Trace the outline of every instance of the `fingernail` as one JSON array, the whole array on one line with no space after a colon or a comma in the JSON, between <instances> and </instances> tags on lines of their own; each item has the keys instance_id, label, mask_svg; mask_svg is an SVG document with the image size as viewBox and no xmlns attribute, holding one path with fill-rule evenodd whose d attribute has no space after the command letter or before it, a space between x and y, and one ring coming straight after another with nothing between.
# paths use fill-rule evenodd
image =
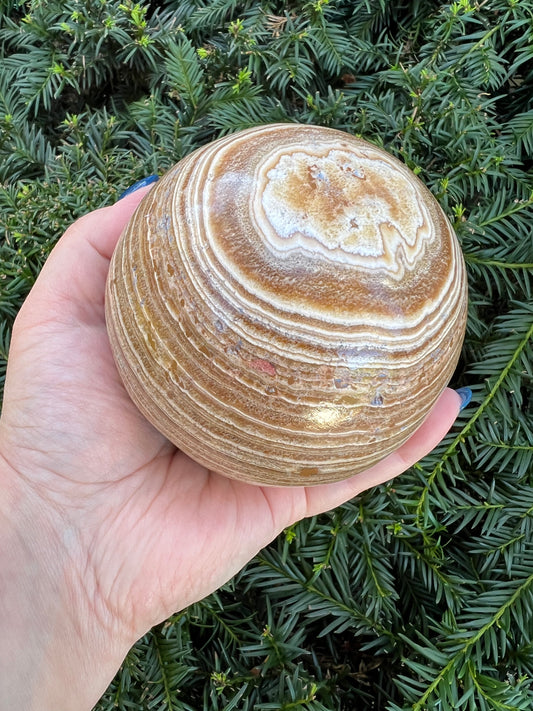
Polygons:
<instances>
[{"instance_id":1,"label":"fingernail","mask_svg":"<svg viewBox=\"0 0 533 711\"><path fill-rule=\"evenodd\" d=\"M466 408L470 402L472 398L472 390L467 387L463 387L456 390L457 394L459 395L461 399L460 412Z\"/></svg>"},{"instance_id":2,"label":"fingernail","mask_svg":"<svg viewBox=\"0 0 533 711\"><path fill-rule=\"evenodd\" d=\"M136 182L121 194L118 199L119 200L134 192L159 180L159 175L153 174Z\"/></svg>"}]
</instances>

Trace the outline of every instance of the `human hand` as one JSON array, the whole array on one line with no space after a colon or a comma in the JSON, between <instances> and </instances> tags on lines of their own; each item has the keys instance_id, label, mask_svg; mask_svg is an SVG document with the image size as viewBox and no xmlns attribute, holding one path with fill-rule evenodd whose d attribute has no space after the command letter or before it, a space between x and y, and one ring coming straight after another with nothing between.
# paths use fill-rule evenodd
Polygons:
<instances>
[{"instance_id":1,"label":"human hand","mask_svg":"<svg viewBox=\"0 0 533 711\"><path fill-rule=\"evenodd\" d=\"M30 638L31 649L18 650L18 665L28 667L0 685L0 707L62 711L89 709L103 692L130 647L148 628L218 588L287 526L300 519L333 508L366 489L397 476L436 446L457 416L461 397L447 388L420 429L401 448L369 470L343 482L307 488L260 487L225 478L198 465L164 439L139 413L125 392L114 365L104 322L104 292L109 260L120 233L147 189L138 190L112 206L86 215L69 228L52 253L19 314L13 333L0 429L0 453L4 465L0 474L0 524L11 547L0 552L7 562L0 601L20 640L29 621L19 610L23 600L34 608L43 629ZM24 562L24 572L17 571L17 560Z\"/></svg>"}]
</instances>

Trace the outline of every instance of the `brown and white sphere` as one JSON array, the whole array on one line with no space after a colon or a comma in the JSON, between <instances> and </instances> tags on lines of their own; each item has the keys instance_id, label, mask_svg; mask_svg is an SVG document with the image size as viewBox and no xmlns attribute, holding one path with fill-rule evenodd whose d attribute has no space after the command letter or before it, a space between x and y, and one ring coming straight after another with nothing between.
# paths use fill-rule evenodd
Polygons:
<instances>
[{"instance_id":1,"label":"brown and white sphere","mask_svg":"<svg viewBox=\"0 0 533 711\"><path fill-rule=\"evenodd\" d=\"M271 124L226 136L195 151L172 168L144 198L121 238L112 259L106 297L106 316L113 355L128 393L146 418L175 445L203 465L227 476L261 484L307 485L344 479L371 466L402 444L423 421L455 370L464 335L467 305L467 289L462 255L451 226L434 197L402 163L381 149L343 132L309 125Z\"/></svg>"}]
</instances>

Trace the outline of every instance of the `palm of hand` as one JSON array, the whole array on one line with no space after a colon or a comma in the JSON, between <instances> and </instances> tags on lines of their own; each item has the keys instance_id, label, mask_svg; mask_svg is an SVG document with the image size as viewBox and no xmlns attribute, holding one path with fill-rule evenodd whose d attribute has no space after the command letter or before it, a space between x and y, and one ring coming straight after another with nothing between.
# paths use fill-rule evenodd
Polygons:
<instances>
[{"instance_id":1,"label":"palm of hand","mask_svg":"<svg viewBox=\"0 0 533 711\"><path fill-rule=\"evenodd\" d=\"M391 478L429 451L443 436L456 416L458 399L448 390L420 432L403 449L366 473L337 484L308 488L263 488L229 480L203 468L175 449L145 421L130 401L120 381L113 362L104 322L104 287L110 255L120 231L145 191L137 192L110 208L88 215L71 228L54 251L21 312L13 338L0 439L0 449L27 488L62 525L62 542L77 567L76 576L93 613L129 629L133 641L152 625L207 594L226 581L286 526L301 518L333 507L364 489Z\"/></svg>"}]
</instances>

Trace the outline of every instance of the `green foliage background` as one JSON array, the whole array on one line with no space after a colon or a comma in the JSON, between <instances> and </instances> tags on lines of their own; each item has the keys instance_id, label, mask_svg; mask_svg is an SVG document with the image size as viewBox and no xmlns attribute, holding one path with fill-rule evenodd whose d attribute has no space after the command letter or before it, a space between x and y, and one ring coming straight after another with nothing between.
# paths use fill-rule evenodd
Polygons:
<instances>
[{"instance_id":1,"label":"green foliage background","mask_svg":"<svg viewBox=\"0 0 533 711\"><path fill-rule=\"evenodd\" d=\"M164 170L188 152L223 133L266 122L283 121L324 124L360 135L397 155L429 186L451 219L462 244L469 274L470 312L464 352L453 385L471 384L475 397L443 444L406 474L328 514L293 526L217 594L178 614L138 642L95 709L246 710L504 710L533 708L533 319L533 0L246 0L123 0L0 0L0 352L3 376L13 318L58 236L75 217L112 201L136 179Z\"/></svg>"}]
</instances>

